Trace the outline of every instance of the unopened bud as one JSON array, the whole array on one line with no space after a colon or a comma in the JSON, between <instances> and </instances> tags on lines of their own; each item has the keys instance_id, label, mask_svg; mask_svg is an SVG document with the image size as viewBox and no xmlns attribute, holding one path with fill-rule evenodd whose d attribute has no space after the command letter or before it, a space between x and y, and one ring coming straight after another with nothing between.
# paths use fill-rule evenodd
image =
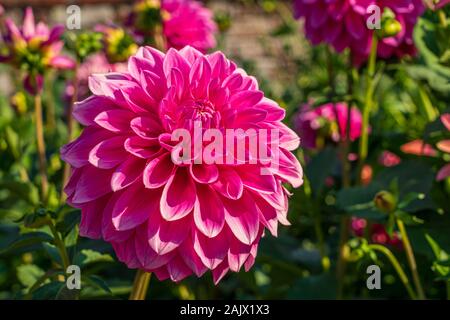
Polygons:
<instances>
[{"instance_id":1,"label":"unopened bud","mask_svg":"<svg viewBox=\"0 0 450 320\"><path fill-rule=\"evenodd\" d=\"M397 203L395 196L391 193L387 191L380 191L375 195L374 200L373 200L376 207L381 211L388 214L394 211L396 207L396 201Z\"/></svg>"}]
</instances>

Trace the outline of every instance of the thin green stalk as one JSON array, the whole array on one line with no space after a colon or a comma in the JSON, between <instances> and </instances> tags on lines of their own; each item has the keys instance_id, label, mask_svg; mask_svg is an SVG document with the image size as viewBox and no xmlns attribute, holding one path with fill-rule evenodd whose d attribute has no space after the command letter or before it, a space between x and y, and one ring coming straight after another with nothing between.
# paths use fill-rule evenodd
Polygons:
<instances>
[{"instance_id":1,"label":"thin green stalk","mask_svg":"<svg viewBox=\"0 0 450 320\"><path fill-rule=\"evenodd\" d=\"M131 293L129 297L129 300L145 300L147 293L148 288L150 279L151 277L151 273L147 272L144 271L139 269L136 274Z\"/></svg>"},{"instance_id":2,"label":"thin green stalk","mask_svg":"<svg viewBox=\"0 0 450 320\"><path fill-rule=\"evenodd\" d=\"M399 219L397 219L397 225L399 229L401 235L407 258L409 266L411 270L416 290L418 295L418 299L422 300L426 299L426 297L422 286L417 268L417 266L413 251L404 223Z\"/></svg>"},{"instance_id":3,"label":"thin green stalk","mask_svg":"<svg viewBox=\"0 0 450 320\"><path fill-rule=\"evenodd\" d=\"M54 237L55 242L55 246L56 246L59 252L62 261L64 272L65 273L67 269L70 264L70 262L66 248L63 241L62 240L58 231L57 231L53 221L49 223L49 225L50 229Z\"/></svg>"},{"instance_id":4,"label":"thin green stalk","mask_svg":"<svg viewBox=\"0 0 450 320\"><path fill-rule=\"evenodd\" d=\"M349 236L349 227L350 219L346 214L341 217L340 224L340 231L338 259L336 268L337 288L337 299L342 299L344 291L344 279L346 268L347 262L346 251L346 244L348 240Z\"/></svg>"},{"instance_id":5,"label":"thin green stalk","mask_svg":"<svg viewBox=\"0 0 450 320\"><path fill-rule=\"evenodd\" d=\"M36 94L34 97L35 109L35 125L37 145L38 156L40 177L41 179L41 193L43 202L45 203L47 198L48 190L47 166L45 146L44 133L43 128L42 105L42 99L40 94Z\"/></svg>"},{"instance_id":6,"label":"thin green stalk","mask_svg":"<svg viewBox=\"0 0 450 320\"><path fill-rule=\"evenodd\" d=\"M369 122L371 111L373 107L373 96L375 89L374 80L376 68L376 60L377 56L378 40L376 35L374 31L372 38L372 41L368 64L368 68L366 80L366 90L365 101L363 111L363 115L361 132L361 136L359 142L359 148L358 179L359 183L361 180L361 174L363 166L367 158L368 154L368 136Z\"/></svg>"},{"instance_id":7,"label":"thin green stalk","mask_svg":"<svg viewBox=\"0 0 450 320\"><path fill-rule=\"evenodd\" d=\"M376 250L384 254L390 261L392 265L396 271L401 281L404 285L411 299L415 300L418 298L417 297L409 282L409 280L406 274L398 261L392 252L387 248L381 245L375 244L370 244L369 247L374 250Z\"/></svg>"},{"instance_id":8,"label":"thin green stalk","mask_svg":"<svg viewBox=\"0 0 450 320\"><path fill-rule=\"evenodd\" d=\"M443 8L438 11L438 15L440 23L443 28L447 28L447 20L445 12L443 9Z\"/></svg>"}]
</instances>

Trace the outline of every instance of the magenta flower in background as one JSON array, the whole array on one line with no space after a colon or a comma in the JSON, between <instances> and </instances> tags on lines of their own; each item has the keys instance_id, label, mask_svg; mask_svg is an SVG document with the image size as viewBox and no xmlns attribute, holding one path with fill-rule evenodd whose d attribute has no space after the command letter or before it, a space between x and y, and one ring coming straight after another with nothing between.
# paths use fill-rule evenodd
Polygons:
<instances>
[{"instance_id":1,"label":"magenta flower in background","mask_svg":"<svg viewBox=\"0 0 450 320\"><path fill-rule=\"evenodd\" d=\"M384 245L390 245L399 249L403 248L403 245L400 236L399 232L395 232L391 235L388 234L384 225L379 223L374 223L370 225L369 237L371 242ZM351 228L354 235L358 237L363 237L368 224L367 220L362 218L353 217L351 223Z\"/></svg>"},{"instance_id":2,"label":"magenta flower in background","mask_svg":"<svg viewBox=\"0 0 450 320\"><path fill-rule=\"evenodd\" d=\"M180 49L187 45L191 46L204 53L216 46L215 34L217 31L217 26L214 20L213 13L200 2L192 0L142 0L136 2L134 9L128 20L128 24L134 27L138 34L151 36L155 33L158 26L162 27L162 34L164 38L166 49L173 48Z\"/></svg>"},{"instance_id":3,"label":"magenta flower in background","mask_svg":"<svg viewBox=\"0 0 450 320\"><path fill-rule=\"evenodd\" d=\"M10 18L5 18L5 33L3 36L3 43L0 43L3 48L0 52L0 62L8 63L25 71L26 75L24 82L25 87L30 93L34 94L41 90L44 72L49 68L64 69L69 69L74 67L74 61L70 58L61 54L64 43L59 39L64 31L64 26L58 25L50 29L47 25L42 22L35 24L32 8L28 7L25 12L23 24L22 28L18 28Z\"/></svg>"},{"instance_id":4,"label":"magenta flower in background","mask_svg":"<svg viewBox=\"0 0 450 320\"><path fill-rule=\"evenodd\" d=\"M322 43L329 43L337 52L341 52L346 48L350 48L354 64L358 66L364 63L369 55L373 30L367 29L366 22L368 17L367 8L374 4L378 5L382 11L386 8L392 9L396 19L401 24L402 30L396 36L381 39L378 46L378 56L384 59L395 57L401 58L405 55L415 55L416 51L413 41L413 29L419 17L424 11L422 0L403 0L399 1L385 0L294 0L294 18L303 18L306 37L315 45Z\"/></svg>"},{"instance_id":5,"label":"magenta flower in background","mask_svg":"<svg viewBox=\"0 0 450 320\"><path fill-rule=\"evenodd\" d=\"M297 131L302 138L302 146L313 149L319 147L318 143L318 139L330 139L336 143L347 136L348 110L347 104L343 103L329 103L313 109L309 104L302 106L300 111L296 117L294 125ZM362 118L360 111L356 108L352 106L350 118L350 130L349 137L352 142L359 138L361 134Z\"/></svg>"},{"instance_id":6,"label":"magenta flower in background","mask_svg":"<svg viewBox=\"0 0 450 320\"><path fill-rule=\"evenodd\" d=\"M238 272L244 265L246 271L254 264L260 238L266 228L275 236L279 222L287 226L288 194L281 184L285 182L297 187L302 184L302 172L299 162L290 152L298 147L299 137L281 122L286 113L275 102L264 97L255 79L226 58L220 51L206 56L189 46L181 50L171 49L165 54L150 47L143 47L128 60L128 72L94 75L90 78L89 85L93 95L75 106L74 116L85 128L79 138L61 149L62 158L73 166L71 177L65 188L69 204L82 210L80 235L92 238L101 238L111 243L119 259L130 268L138 268L155 273L158 278L179 281L193 273L199 276L211 269L215 284L230 270ZM178 164L171 159L175 151L180 152L170 138L173 131L181 129L193 132L196 123L223 133L227 129L280 130L280 139L273 147L279 154L279 168L273 168L268 164L234 162L230 164L196 164L194 156L188 163ZM236 156L234 151L227 148L212 154L219 158L230 154ZM194 135L191 144L199 143L199 136ZM261 175L261 168L269 169L269 174Z\"/></svg>"},{"instance_id":7,"label":"magenta flower in background","mask_svg":"<svg viewBox=\"0 0 450 320\"><path fill-rule=\"evenodd\" d=\"M401 158L394 153L387 150L384 150L381 154L378 160L378 161L382 166L387 167L392 167L397 165L401 163Z\"/></svg>"},{"instance_id":8,"label":"magenta flower in background","mask_svg":"<svg viewBox=\"0 0 450 320\"><path fill-rule=\"evenodd\" d=\"M89 56L83 63L79 66L77 74L78 91L77 100L86 98L89 94L88 79L92 74L96 74L112 72L125 72L127 69L127 63L115 63L111 64L103 53L100 52ZM70 101L74 91L73 83L67 83L65 90L65 97L67 101Z\"/></svg>"}]
</instances>

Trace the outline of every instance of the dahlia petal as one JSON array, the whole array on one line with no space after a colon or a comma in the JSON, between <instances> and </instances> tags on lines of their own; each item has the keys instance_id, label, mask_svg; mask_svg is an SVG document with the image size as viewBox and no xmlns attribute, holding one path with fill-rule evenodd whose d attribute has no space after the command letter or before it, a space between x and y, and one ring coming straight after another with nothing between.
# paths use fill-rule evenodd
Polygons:
<instances>
[{"instance_id":1,"label":"dahlia petal","mask_svg":"<svg viewBox=\"0 0 450 320\"><path fill-rule=\"evenodd\" d=\"M266 201L261 198L255 197L253 197L258 208L259 212L259 217L261 224L262 224L270 231L273 236L277 237L278 221L278 213L276 209L269 205Z\"/></svg>"},{"instance_id":2,"label":"dahlia petal","mask_svg":"<svg viewBox=\"0 0 450 320\"><path fill-rule=\"evenodd\" d=\"M147 240L146 224L140 226L136 232L135 241L136 254L142 266L146 269L155 269L167 264L174 256L174 251L168 253L164 255L159 255L152 249Z\"/></svg>"},{"instance_id":3,"label":"dahlia petal","mask_svg":"<svg viewBox=\"0 0 450 320\"><path fill-rule=\"evenodd\" d=\"M167 266L165 265L158 268L152 270L151 272L155 274L159 281L163 281L167 279L169 279L169 274L167 270Z\"/></svg>"},{"instance_id":4,"label":"dahlia petal","mask_svg":"<svg viewBox=\"0 0 450 320\"><path fill-rule=\"evenodd\" d=\"M94 122L98 125L112 132L121 132L125 133L130 130L130 122L133 117L133 113L129 111L125 110L117 109L112 110L107 110L100 113L95 117Z\"/></svg>"},{"instance_id":5,"label":"dahlia petal","mask_svg":"<svg viewBox=\"0 0 450 320\"><path fill-rule=\"evenodd\" d=\"M110 180L113 170L107 170L99 169L89 164L83 167L79 178L77 184L72 200L73 203L82 203L89 202L95 200L108 193L112 191L110 186L106 181Z\"/></svg>"},{"instance_id":6,"label":"dahlia petal","mask_svg":"<svg viewBox=\"0 0 450 320\"><path fill-rule=\"evenodd\" d=\"M111 189L115 192L124 188L130 185L136 181L136 180L142 176L142 172L145 165L145 160L133 156L129 156L120 166L116 168L111 177Z\"/></svg>"},{"instance_id":7,"label":"dahlia petal","mask_svg":"<svg viewBox=\"0 0 450 320\"><path fill-rule=\"evenodd\" d=\"M140 137L146 139L157 139L162 130L160 123L155 119L151 117L145 117L142 116L134 118L131 122L131 127L134 132Z\"/></svg>"},{"instance_id":8,"label":"dahlia petal","mask_svg":"<svg viewBox=\"0 0 450 320\"><path fill-rule=\"evenodd\" d=\"M194 244L191 236L188 236L185 240L180 246L179 254L180 254L184 261L197 276L201 277L208 269L204 264L194 249Z\"/></svg>"},{"instance_id":9,"label":"dahlia petal","mask_svg":"<svg viewBox=\"0 0 450 320\"><path fill-rule=\"evenodd\" d=\"M119 242L112 242L112 245L115 251L116 255L119 260L120 261L126 264L128 268L132 268L132 269L141 267L141 264L138 259L135 253L135 242L134 237L131 237L127 239L127 240Z\"/></svg>"},{"instance_id":10,"label":"dahlia petal","mask_svg":"<svg viewBox=\"0 0 450 320\"><path fill-rule=\"evenodd\" d=\"M195 200L196 200L195 185L189 175L186 168L178 168L174 174L169 179L164 188L161 199L160 206L161 213L164 219L170 221L180 219L190 213L194 206Z\"/></svg>"},{"instance_id":11,"label":"dahlia petal","mask_svg":"<svg viewBox=\"0 0 450 320\"><path fill-rule=\"evenodd\" d=\"M109 169L113 168L123 162L123 160L127 158L128 154L125 150L123 146L125 138L124 136L118 136L116 137L110 138L102 141L93 148L91 150L89 154L89 161L92 165L101 169Z\"/></svg>"},{"instance_id":12,"label":"dahlia petal","mask_svg":"<svg viewBox=\"0 0 450 320\"><path fill-rule=\"evenodd\" d=\"M213 270L212 271L214 284L217 285L220 281L227 273L229 269L228 264L225 262L227 261L224 261Z\"/></svg>"},{"instance_id":13,"label":"dahlia petal","mask_svg":"<svg viewBox=\"0 0 450 320\"><path fill-rule=\"evenodd\" d=\"M188 74L189 74L190 66L189 62L176 50L172 48L168 50L164 59L163 66L164 72L167 78L170 78L170 75L173 68L180 70L183 75Z\"/></svg>"},{"instance_id":14,"label":"dahlia petal","mask_svg":"<svg viewBox=\"0 0 450 320\"><path fill-rule=\"evenodd\" d=\"M224 167L220 169L218 181L213 184L214 189L219 192L223 196L233 200L237 200L242 196L243 190L243 185L242 180L233 168L228 168Z\"/></svg>"},{"instance_id":15,"label":"dahlia petal","mask_svg":"<svg viewBox=\"0 0 450 320\"><path fill-rule=\"evenodd\" d=\"M112 194L108 202L103 211L102 222L102 236L105 241L112 242L116 242L120 243L126 241L127 239L134 238L134 230L129 230L121 231L117 230L113 223L112 218L112 213L116 204L117 200L121 195L122 191Z\"/></svg>"},{"instance_id":16,"label":"dahlia petal","mask_svg":"<svg viewBox=\"0 0 450 320\"><path fill-rule=\"evenodd\" d=\"M211 238L207 237L200 232L194 232L193 241L194 245L194 249L197 254L203 263L208 269L213 270L226 258L229 247L225 232L219 233L215 238Z\"/></svg>"},{"instance_id":17,"label":"dahlia petal","mask_svg":"<svg viewBox=\"0 0 450 320\"><path fill-rule=\"evenodd\" d=\"M167 268L171 281L178 282L182 280L191 274L192 274L192 270L185 264L181 257L177 256L176 256L168 263Z\"/></svg>"},{"instance_id":18,"label":"dahlia petal","mask_svg":"<svg viewBox=\"0 0 450 320\"><path fill-rule=\"evenodd\" d=\"M234 271L235 272L239 272L239 271L246 261L250 253L251 247L251 246L244 244L238 240L234 239L234 236L230 236L232 237L229 237L230 241L230 247L228 253L228 263L230 270Z\"/></svg>"},{"instance_id":19,"label":"dahlia petal","mask_svg":"<svg viewBox=\"0 0 450 320\"><path fill-rule=\"evenodd\" d=\"M266 111L266 120L271 122L280 121L284 119L286 113L284 109L279 107L277 103L274 101L267 98L263 98L259 103L254 106L254 108Z\"/></svg>"},{"instance_id":20,"label":"dahlia petal","mask_svg":"<svg viewBox=\"0 0 450 320\"><path fill-rule=\"evenodd\" d=\"M261 167L253 165L242 165L237 167L236 166L236 170L242 180L244 186L253 190L264 193L271 193L275 192L276 188L276 181L273 175L268 174L264 175L261 174Z\"/></svg>"},{"instance_id":21,"label":"dahlia petal","mask_svg":"<svg viewBox=\"0 0 450 320\"><path fill-rule=\"evenodd\" d=\"M134 185L124 190L123 192L117 200L112 213L112 220L115 228L120 231L130 230L140 225L148 219L153 212L159 212L159 202L161 191L159 190L147 190L140 184L134 184Z\"/></svg>"},{"instance_id":22,"label":"dahlia petal","mask_svg":"<svg viewBox=\"0 0 450 320\"><path fill-rule=\"evenodd\" d=\"M215 164L207 165L209 164L191 164L189 168L190 169L190 173L192 177L195 181L199 183L208 184L216 182L219 176L219 170Z\"/></svg>"},{"instance_id":23,"label":"dahlia petal","mask_svg":"<svg viewBox=\"0 0 450 320\"><path fill-rule=\"evenodd\" d=\"M127 138L124 143L124 147L126 151L139 158L148 159L156 157L162 152L162 150L158 142L159 141L153 141L148 139L144 139L138 136L132 136L134 137Z\"/></svg>"},{"instance_id":24,"label":"dahlia petal","mask_svg":"<svg viewBox=\"0 0 450 320\"><path fill-rule=\"evenodd\" d=\"M191 226L191 217L187 216L181 219L173 221L167 221L162 218L159 210L152 210L150 214L148 226L148 241L153 250L160 255L162 255L172 251L178 247L183 243L191 231L190 224Z\"/></svg>"},{"instance_id":25,"label":"dahlia petal","mask_svg":"<svg viewBox=\"0 0 450 320\"><path fill-rule=\"evenodd\" d=\"M248 90L246 91L242 91L232 95L230 99L230 103L233 108L242 109L249 108L253 107L262 100L264 94L260 91L254 91Z\"/></svg>"},{"instance_id":26,"label":"dahlia petal","mask_svg":"<svg viewBox=\"0 0 450 320\"><path fill-rule=\"evenodd\" d=\"M155 158L148 163L145 168L143 174L143 179L145 187L151 189L158 188L166 184L171 176L173 175L174 165L171 159L170 153L165 153L160 156Z\"/></svg>"},{"instance_id":27,"label":"dahlia petal","mask_svg":"<svg viewBox=\"0 0 450 320\"><path fill-rule=\"evenodd\" d=\"M79 226L79 234L84 237L87 237L93 239L97 239L101 238L102 230L102 213L109 200L109 196L107 194L106 196L83 205L82 209L81 220Z\"/></svg>"},{"instance_id":28,"label":"dahlia petal","mask_svg":"<svg viewBox=\"0 0 450 320\"><path fill-rule=\"evenodd\" d=\"M221 232L225 222L224 217L224 210L223 205L219 197L211 187L199 184L196 186L197 192L197 200L194 206L194 220L197 227L204 235L210 238L216 237Z\"/></svg>"},{"instance_id":29,"label":"dahlia petal","mask_svg":"<svg viewBox=\"0 0 450 320\"><path fill-rule=\"evenodd\" d=\"M244 192L241 199L233 201L223 198L222 200L224 204L225 214L225 221L237 239L243 243L249 245L254 242L258 235L259 223L259 212L253 200L246 192Z\"/></svg>"},{"instance_id":30,"label":"dahlia petal","mask_svg":"<svg viewBox=\"0 0 450 320\"><path fill-rule=\"evenodd\" d=\"M74 105L73 115L76 120L85 126L93 125L96 122L94 121L98 114L105 111L117 108L114 104L110 99L103 97L95 96L91 96L86 99L80 102L76 102Z\"/></svg>"}]
</instances>

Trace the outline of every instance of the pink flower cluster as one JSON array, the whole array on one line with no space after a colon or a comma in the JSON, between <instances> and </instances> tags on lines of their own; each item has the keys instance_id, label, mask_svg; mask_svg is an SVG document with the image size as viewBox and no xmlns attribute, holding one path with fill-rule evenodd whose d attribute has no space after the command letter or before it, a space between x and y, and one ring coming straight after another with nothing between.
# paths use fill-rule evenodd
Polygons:
<instances>
[{"instance_id":1,"label":"pink flower cluster","mask_svg":"<svg viewBox=\"0 0 450 320\"><path fill-rule=\"evenodd\" d=\"M399 249L403 248L402 242L399 235L396 231L391 235L388 234L384 225L379 223L374 223L370 225L369 234L370 240L374 243L385 245L390 245L399 248ZM359 237L363 237L368 224L367 220L360 218L353 217L351 223L351 228L354 235Z\"/></svg>"},{"instance_id":2,"label":"pink flower cluster","mask_svg":"<svg viewBox=\"0 0 450 320\"><path fill-rule=\"evenodd\" d=\"M329 103L313 109L309 104L302 106L300 111L296 117L294 125L296 129L302 138L302 146L313 149L318 147L318 139L330 139L335 142L341 141L347 136L348 112L348 106L344 103ZM352 106L350 117L350 128L349 137L352 142L359 138L361 134L362 118L360 111L356 108Z\"/></svg>"},{"instance_id":3,"label":"pink flower cluster","mask_svg":"<svg viewBox=\"0 0 450 320\"><path fill-rule=\"evenodd\" d=\"M50 29L44 22L35 23L34 17L32 9L28 7L25 12L25 14L22 28L17 27L15 23L9 18L5 19L6 32L3 36L3 44L6 50L0 50L0 62L8 63L26 70L27 74L24 83L26 89L31 93L35 93L41 89L43 80L42 76L45 70L49 68L66 69L73 68L74 62L72 59L61 54L64 44L60 38L64 31L64 26L58 25Z\"/></svg>"},{"instance_id":4,"label":"pink flower cluster","mask_svg":"<svg viewBox=\"0 0 450 320\"><path fill-rule=\"evenodd\" d=\"M299 137L280 121L286 116L284 110L260 91L256 80L225 57L220 51L206 56L189 45L181 50L171 49L165 54L150 47L142 47L128 62L128 71L91 76L89 86L94 95L75 105L74 116L85 128L79 138L62 148L61 155L72 167L71 177L65 189L70 204L82 210L80 234L92 238L102 238L112 244L119 259L130 268L138 268L154 272L158 278L179 281L193 273L200 276L210 269L216 284L229 270L237 272L244 266L247 271L254 263L259 241L267 228L276 237L279 222L287 226L288 194L281 183L288 183L298 188L302 183L302 171L299 163L290 151L299 146ZM204 128L214 128L221 132L227 129L278 129L280 134L279 143L275 146L280 154L279 167L264 175L259 174L263 164L238 163L233 165L204 163L174 164L171 158L175 147L170 134L178 128L192 129L196 120L202 122Z\"/></svg>"},{"instance_id":5,"label":"pink flower cluster","mask_svg":"<svg viewBox=\"0 0 450 320\"><path fill-rule=\"evenodd\" d=\"M382 58L399 57L406 55L414 55L416 51L413 41L413 30L418 18L424 12L424 6L421 0L403 0L399 1L383 0L294 0L294 14L296 18L304 18L304 27L307 37L313 44L326 43L330 44L336 51L341 52L346 48L351 49L354 65L360 65L365 62L370 52L371 40L373 31L367 28L366 22L370 15L367 9L372 5L378 5L382 11L386 8L392 9L396 19L401 25L401 31L395 36L382 39L378 46L378 56Z\"/></svg>"}]
</instances>

